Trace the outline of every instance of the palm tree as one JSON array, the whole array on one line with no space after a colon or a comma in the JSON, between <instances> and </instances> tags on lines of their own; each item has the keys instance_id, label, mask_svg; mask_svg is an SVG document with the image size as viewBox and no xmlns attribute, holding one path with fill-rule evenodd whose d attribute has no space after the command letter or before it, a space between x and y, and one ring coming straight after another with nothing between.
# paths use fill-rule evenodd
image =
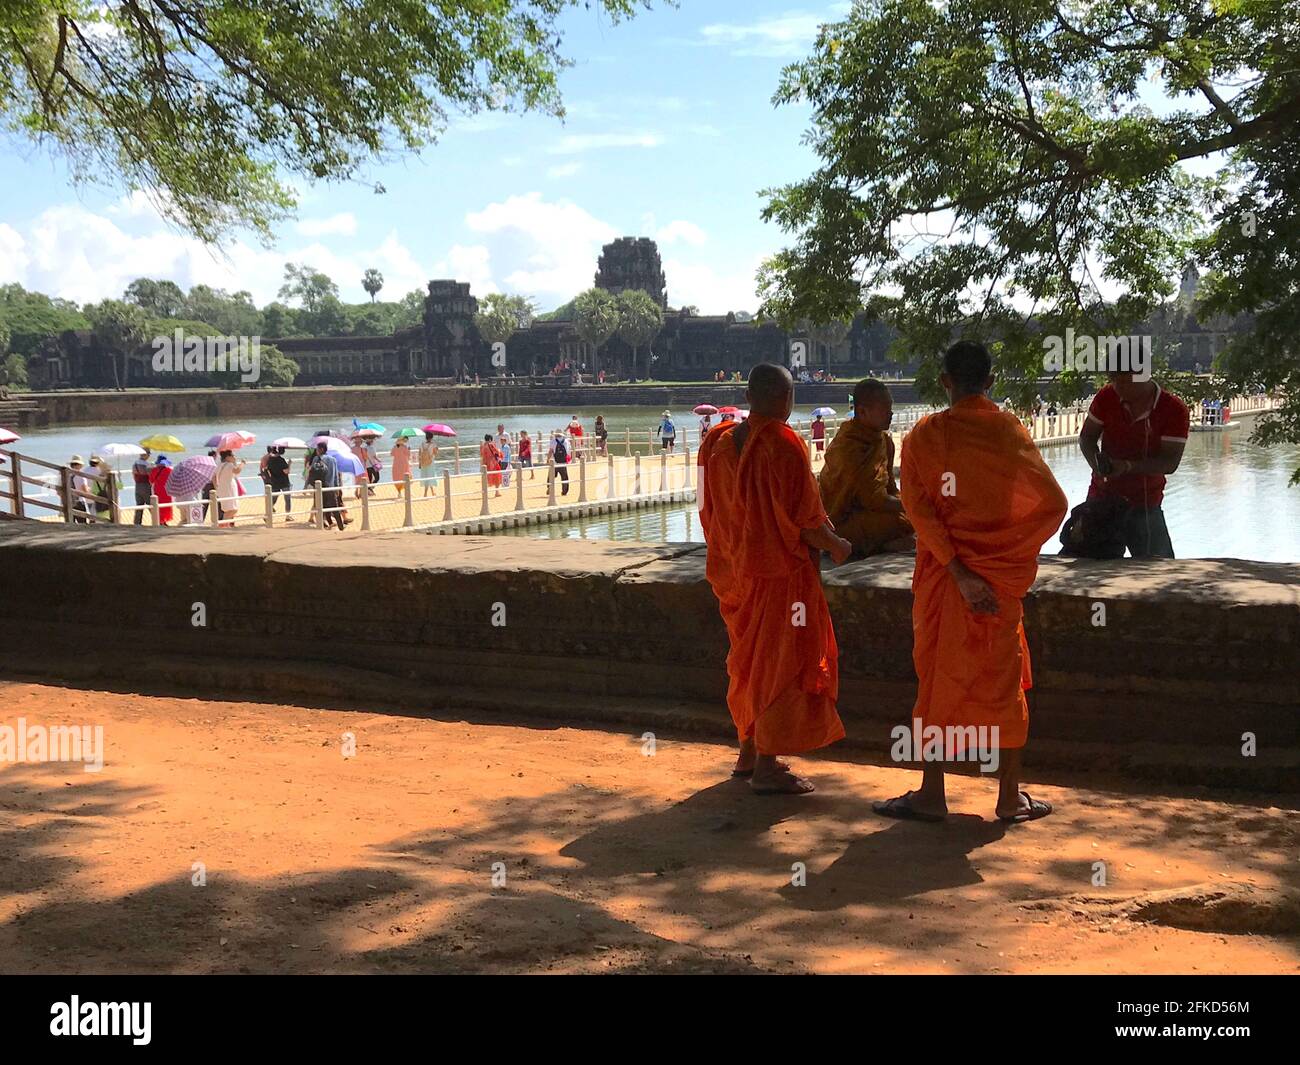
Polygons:
<instances>
[{"instance_id":1,"label":"palm tree","mask_svg":"<svg viewBox=\"0 0 1300 1065\"><path fill-rule=\"evenodd\" d=\"M363 287L369 294L372 302L373 303L378 292L382 289L384 282L382 274L376 269L371 268L366 270L362 281Z\"/></svg>"}]
</instances>

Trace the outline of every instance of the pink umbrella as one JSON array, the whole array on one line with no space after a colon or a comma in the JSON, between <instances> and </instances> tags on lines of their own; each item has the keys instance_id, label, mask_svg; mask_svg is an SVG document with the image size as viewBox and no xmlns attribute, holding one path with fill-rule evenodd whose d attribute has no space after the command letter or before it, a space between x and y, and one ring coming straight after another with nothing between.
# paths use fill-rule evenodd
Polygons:
<instances>
[{"instance_id":1,"label":"pink umbrella","mask_svg":"<svg viewBox=\"0 0 1300 1065\"><path fill-rule=\"evenodd\" d=\"M19 435L3 428L0 428L0 445L13 443L20 439Z\"/></svg>"},{"instance_id":2,"label":"pink umbrella","mask_svg":"<svg viewBox=\"0 0 1300 1065\"><path fill-rule=\"evenodd\" d=\"M454 437L458 434L449 426L442 423L432 423L425 425L422 429L423 432L430 433L437 436L448 437Z\"/></svg>"},{"instance_id":3,"label":"pink umbrella","mask_svg":"<svg viewBox=\"0 0 1300 1065\"><path fill-rule=\"evenodd\" d=\"M706 403L702 403L694 408L693 413L700 415L714 415L719 413L719 408L713 405Z\"/></svg>"},{"instance_id":4,"label":"pink umbrella","mask_svg":"<svg viewBox=\"0 0 1300 1065\"><path fill-rule=\"evenodd\" d=\"M215 435L208 440L204 446L218 451L233 450L255 443L255 434L243 431L230 431L225 433Z\"/></svg>"}]
</instances>

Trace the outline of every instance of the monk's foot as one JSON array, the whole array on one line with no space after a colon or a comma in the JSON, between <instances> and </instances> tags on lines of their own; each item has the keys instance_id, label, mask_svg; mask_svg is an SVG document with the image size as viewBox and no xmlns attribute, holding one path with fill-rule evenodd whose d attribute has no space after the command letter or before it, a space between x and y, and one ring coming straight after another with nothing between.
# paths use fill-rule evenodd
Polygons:
<instances>
[{"instance_id":1,"label":"monk's foot","mask_svg":"<svg viewBox=\"0 0 1300 1065\"><path fill-rule=\"evenodd\" d=\"M787 794L795 795L811 793L816 789L810 780L795 775L788 767L781 767L774 771L755 772L750 781L751 790L758 795Z\"/></svg>"},{"instance_id":2,"label":"monk's foot","mask_svg":"<svg viewBox=\"0 0 1300 1065\"><path fill-rule=\"evenodd\" d=\"M873 803L873 810L883 816L901 820L915 820L927 822L940 822L946 818L948 811L945 802L936 801L925 796L919 791L909 791L900 796Z\"/></svg>"},{"instance_id":3,"label":"monk's foot","mask_svg":"<svg viewBox=\"0 0 1300 1065\"><path fill-rule=\"evenodd\" d=\"M756 752L752 747L746 750L743 746L732 771L732 777L746 779L751 778L755 772ZM788 772L790 768L787 763L777 761L776 766L779 771Z\"/></svg>"},{"instance_id":4,"label":"monk's foot","mask_svg":"<svg viewBox=\"0 0 1300 1065\"><path fill-rule=\"evenodd\" d=\"M1033 799L1027 792L1019 791L1016 797L1015 804L1000 796L995 812L1000 821L1011 823L1021 823L1046 817L1054 811L1050 803Z\"/></svg>"}]
</instances>

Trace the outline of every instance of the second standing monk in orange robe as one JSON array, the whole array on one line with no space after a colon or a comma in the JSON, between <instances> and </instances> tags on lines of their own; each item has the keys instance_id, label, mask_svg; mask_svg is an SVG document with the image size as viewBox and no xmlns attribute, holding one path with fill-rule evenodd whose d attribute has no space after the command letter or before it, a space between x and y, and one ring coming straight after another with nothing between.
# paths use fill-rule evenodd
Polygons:
<instances>
[{"instance_id":1,"label":"second standing monk in orange robe","mask_svg":"<svg viewBox=\"0 0 1300 1065\"><path fill-rule=\"evenodd\" d=\"M813 791L812 783L796 775L776 756L802 753L828 745L845 736L836 708L838 650L820 578L818 551L826 550L837 564L847 558L852 547L834 532L822 507L805 444L786 423L793 403L793 379L782 366L760 363L750 374L747 396L752 411L746 422L725 422L707 434L699 451L701 519L707 545L706 576L716 595L730 640L728 704L742 748L733 775L750 778L755 793L799 794Z\"/></svg>"},{"instance_id":2,"label":"second standing monk in orange robe","mask_svg":"<svg viewBox=\"0 0 1300 1065\"><path fill-rule=\"evenodd\" d=\"M922 419L902 441L902 501L919 540L913 580L914 661L919 683L913 717L917 736L934 725L951 737L989 736L997 754L1001 776L995 814L1004 821L1026 821L1048 815L1052 807L1019 790L1021 756L1028 732L1028 710L1024 692L1031 684L1029 655L1024 633L1022 600L1036 578L1039 549L1058 529L1067 510L1067 500L1022 423L985 396L993 381L991 356L982 344L962 340L947 349L941 381L951 400L949 409ZM941 759L924 758L922 788L874 805L878 813L897 818L936 821L947 815L943 761L974 755L945 743Z\"/></svg>"}]
</instances>

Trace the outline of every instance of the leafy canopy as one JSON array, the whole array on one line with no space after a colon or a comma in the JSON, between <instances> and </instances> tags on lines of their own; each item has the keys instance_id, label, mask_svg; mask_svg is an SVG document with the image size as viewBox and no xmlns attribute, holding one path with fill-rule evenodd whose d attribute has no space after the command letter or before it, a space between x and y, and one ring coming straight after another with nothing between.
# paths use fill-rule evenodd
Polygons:
<instances>
[{"instance_id":1,"label":"leafy canopy","mask_svg":"<svg viewBox=\"0 0 1300 1065\"><path fill-rule=\"evenodd\" d=\"M269 240L272 226L295 206L294 196L279 171L308 180L357 179L366 164L392 149L417 149L437 139L452 114L511 109L563 115L556 75L566 66L558 18L580 0L230 0L7 0L0 4L0 128L48 146L67 159L78 179L116 182L148 193L168 217L205 240L215 240L233 228L248 227ZM581 0L618 23L649 0Z\"/></svg>"},{"instance_id":2,"label":"leafy canopy","mask_svg":"<svg viewBox=\"0 0 1300 1065\"><path fill-rule=\"evenodd\" d=\"M922 377L933 380L936 355L956 333L994 341L1004 386L1031 396L1043 371L1044 335L1136 333L1168 297L1190 259L1209 268L1197 317L1249 315L1253 330L1238 337L1217 364L1226 389L1281 388L1290 397L1284 414L1263 426L1264 439L1300 438L1300 0L859 0L845 20L822 27L811 57L784 70L775 103L808 103L813 113L806 139L821 161L809 178L766 192L765 214L794 238L759 271L765 313L787 324L848 317L863 306L901 331L897 355L922 362ZM1078 395L1085 381L1065 372L1053 391Z\"/></svg>"}]
</instances>

